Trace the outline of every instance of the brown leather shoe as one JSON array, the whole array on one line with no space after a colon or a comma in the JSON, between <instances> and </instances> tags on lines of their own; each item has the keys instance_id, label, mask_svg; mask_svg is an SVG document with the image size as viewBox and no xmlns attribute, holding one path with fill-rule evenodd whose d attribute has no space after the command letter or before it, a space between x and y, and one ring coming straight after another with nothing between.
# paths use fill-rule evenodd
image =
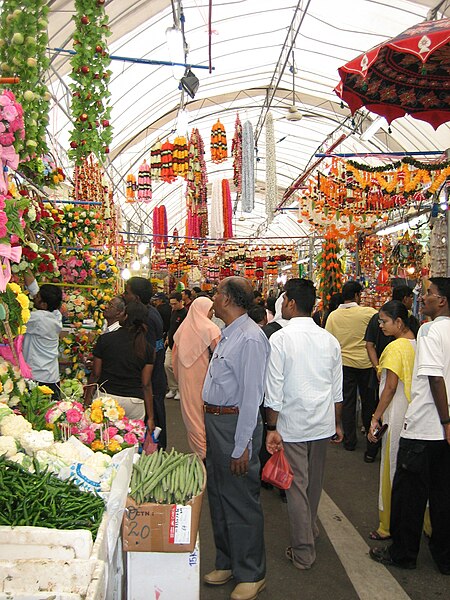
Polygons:
<instances>
[{"instance_id":1,"label":"brown leather shoe","mask_svg":"<svg viewBox=\"0 0 450 600\"><path fill-rule=\"evenodd\" d=\"M264 590L266 586L265 578L261 580L256 582L249 582L239 583L235 588L232 593L230 597L231 600L255 600L260 592Z\"/></svg>"},{"instance_id":2,"label":"brown leather shoe","mask_svg":"<svg viewBox=\"0 0 450 600\"><path fill-rule=\"evenodd\" d=\"M214 570L209 573L205 575L203 579L206 584L213 585L223 585L229 581L233 576L232 570Z\"/></svg>"}]
</instances>

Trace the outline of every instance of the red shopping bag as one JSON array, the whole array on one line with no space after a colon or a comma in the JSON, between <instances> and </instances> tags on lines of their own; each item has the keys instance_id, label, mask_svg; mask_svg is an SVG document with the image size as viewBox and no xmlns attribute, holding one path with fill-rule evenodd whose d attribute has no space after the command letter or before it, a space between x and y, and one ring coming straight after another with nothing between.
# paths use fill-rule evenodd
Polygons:
<instances>
[{"instance_id":1,"label":"red shopping bag","mask_svg":"<svg viewBox=\"0 0 450 600\"><path fill-rule=\"evenodd\" d=\"M284 490L289 489L293 479L294 474L285 456L283 448L273 454L265 464L261 476L262 480Z\"/></svg>"}]
</instances>

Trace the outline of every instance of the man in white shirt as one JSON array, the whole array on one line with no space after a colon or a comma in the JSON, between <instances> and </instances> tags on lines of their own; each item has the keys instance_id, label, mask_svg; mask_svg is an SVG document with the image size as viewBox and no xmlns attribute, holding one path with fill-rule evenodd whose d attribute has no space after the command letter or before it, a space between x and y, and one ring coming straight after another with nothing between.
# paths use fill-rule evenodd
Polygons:
<instances>
[{"instance_id":1,"label":"man in white shirt","mask_svg":"<svg viewBox=\"0 0 450 600\"><path fill-rule=\"evenodd\" d=\"M271 454L283 447L287 459L294 473L294 479L290 489L286 491L289 517L291 546L286 549L286 557L299 569L310 569L316 558L314 539L319 535L316 523L318 506L322 489L326 452L330 438L339 443L343 438L341 423L342 389L342 362L339 342L329 333L315 324L311 316L316 297L314 285L306 279L291 279L286 283L282 309L282 317L289 320L288 324L270 337L271 352L267 370L265 400L267 427L266 447Z\"/></svg>"},{"instance_id":2,"label":"man in white shirt","mask_svg":"<svg viewBox=\"0 0 450 600\"><path fill-rule=\"evenodd\" d=\"M436 277L430 279L431 284L426 294L422 295L422 313L433 319L419 328L411 391L411 402L407 410L397 457L397 466L392 489L390 532L394 543L388 547L370 549L370 557L378 562L407 569L415 569L419 549L426 505L429 500L432 533L429 546L432 556L441 574L450 575L450 349L450 278Z\"/></svg>"},{"instance_id":3,"label":"man in white shirt","mask_svg":"<svg viewBox=\"0 0 450 600\"><path fill-rule=\"evenodd\" d=\"M46 284L39 287L33 275L26 272L24 278L26 286L33 298L34 308L27 323L23 346L23 354L26 361L30 366L34 380L41 384L45 384L53 390L53 400L59 399L60 394L59 385L60 378L58 357L59 353L59 335L62 328L62 316L59 310L62 300L62 292L60 288L51 284Z\"/></svg>"}]
</instances>

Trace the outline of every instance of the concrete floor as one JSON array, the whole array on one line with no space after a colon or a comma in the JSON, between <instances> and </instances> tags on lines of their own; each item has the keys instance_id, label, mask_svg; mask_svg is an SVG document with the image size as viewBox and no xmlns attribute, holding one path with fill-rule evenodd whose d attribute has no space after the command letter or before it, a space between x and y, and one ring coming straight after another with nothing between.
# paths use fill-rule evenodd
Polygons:
<instances>
[{"instance_id":1,"label":"concrete floor","mask_svg":"<svg viewBox=\"0 0 450 600\"><path fill-rule=\"evenodd\" d=\"M378 544L368 540L368 533L378 525L377 512L379 463L367 464L363 461L363 435L355 452L346 452L342 447L330 446L328 456L323 498L320 509L320 535L316 543L317 559L311 570L298 572L284 556L285 547L289 544L287 508L281 501L277 490L262 490L262 501L265 517L265 534L267 561L267 588L259 597L263 600L274 598L281 600L355 600L359 598L366 600L450 600L450 577L439 574L432 561L424 538L422 542L417 569L412 571L384 567L368 558L368 546ZM205 495L200 527L201 561L201 575L205 574L214 568L215 551L210 523L208 501ZM181 451L189 451L180 412L179 403L173 400L166 400L169 445ZM214 588L201 584L200 600L223 600L228 598L235 585L232 580L225 585Z\"/></svg>"}]
</instances>

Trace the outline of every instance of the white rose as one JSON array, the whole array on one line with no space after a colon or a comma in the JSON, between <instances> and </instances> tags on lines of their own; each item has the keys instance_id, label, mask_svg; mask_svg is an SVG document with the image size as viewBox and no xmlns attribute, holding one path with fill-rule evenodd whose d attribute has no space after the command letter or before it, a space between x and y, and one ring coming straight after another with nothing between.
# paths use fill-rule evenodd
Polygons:
<instances>
[{"instance_id":1,"label":"white rose","mask_svg":"<svg viewBox=\"0 0 450 600\"><path fill-rule=\"evenodd\" d=\"M3 385L4 392L7 394L9 394L13 391L14 387L14 385L11 379L7 379Z\"/></svg>"},{"instance_id":2,"label":"white rose","mask_svg":"<svg viewBox=\"0 0 450 600\"><path fill-rule=\"evenodd\" d=\"M6 362L2 362L1 364L0 362L0 377L6 375L8 372L8 365Z\"/></svg>"},{"instance_id":3,"label":"white rose","mask_svg":"<svg viewBox=\"0 0 450 600\"><path fill-rule=\"evenodd\" d=\"M39 249L37 244L30 242L29 241L28 245L31 249L32 251L37 252L38 252L38 248Z\"/></svg>"},{"instance_id":4,"label":"white rose","mask_svg":"<svg viewBox=\"0 0 450 600\"><path fill-rule=\"evenodd\" d=\"M19 379L16 383L17 383L17 387L19 391L20 394L24 394L26 390L26 384L24 380L23 379Z\"/></svg>"},{"instance_id":5,"label":"white rose","mask_svg":"<svg viewBox=\"0 0 450 600\"><path fill-rule=\"evenodd\" d=\"M28 210L28 216L30 221L34 221L36 218L36 211L34 206L31 206Z\"/></svg>"}]
</instances>

